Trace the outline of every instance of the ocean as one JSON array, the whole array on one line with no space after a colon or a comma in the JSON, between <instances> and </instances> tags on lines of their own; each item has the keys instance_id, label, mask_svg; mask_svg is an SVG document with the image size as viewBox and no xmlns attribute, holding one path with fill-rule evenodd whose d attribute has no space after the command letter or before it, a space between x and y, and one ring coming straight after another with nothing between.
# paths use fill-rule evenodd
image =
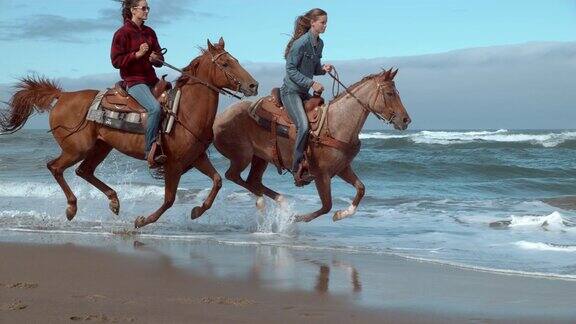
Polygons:
<instances>
[{"instance_id":1,"label":"ocean","mask_svg":"<svg viewBox=\"0 0 576 324\"><path fill-rule=\"evenodd\" d=\"M23 130L11 135L0 136L0 236L35 233L115 236L129 235L182 242L215 242L232 245L274 246L313 251L326 250L379 255L388 254L429 262L493 272L576 279L576 211L557 207L549 201L576 195L576 130L505 130L465 131L364 131L361 135L362 147L352 166L366 186L366 194L354 216L335 223L331 220L334 211L347 208L356 192L339 178L333 178L333 211L309 223L292 223L293 215L319 209L320 203L314 185L296 189L290 175L279 176L270 166L263 180L268 186L286 195L287 203L281 206L266 198L266 211L260 212L255 206L255 197L240 187L226 180L213 206L198 220L190 220L190 212L208 193L212 181L193 169L183 176L174 205L154 224L135 231L132 224L137 216L150 214L160 206L163 199L163 182L152 177L143 161L133 160L116 152L112 153L97 170L97 175L117 191L121 205L120 216L109 212L107 197L74 174L74 166L64 175L78 198L78 213L72 222L67 221L65 215L66 201L63 193L46 167L46 163L58 155L60 150L50 134L43 130ZM225 172L228 162L211 146L209 156L222 176Z\"/></svg>"}]
</instances>

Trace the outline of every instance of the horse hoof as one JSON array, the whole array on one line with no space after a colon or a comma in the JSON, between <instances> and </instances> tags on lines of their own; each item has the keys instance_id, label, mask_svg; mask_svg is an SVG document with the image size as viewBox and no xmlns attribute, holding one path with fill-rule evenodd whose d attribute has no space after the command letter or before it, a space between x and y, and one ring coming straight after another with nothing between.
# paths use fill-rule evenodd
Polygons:
<instances>
[{"instance_id":1,"label":"horse hoof","mask_svg":"<svg viewBox=\"0 0 576 324\"><path fill-rule=\"evenodd\" d=\"M191 219L193 220L199 218L204 212L204 211L201 206L197 206L193 208L191 212Z\"/></svg>"},{"instance_id":2,"label":"horse hoof","mask_svg":"<svg viewBox=\"0 0 576 324\"><path fill-rule=\"evenodd\" d=\"M294 217L294 222L309 222L313 219L308 216L304 215L298 215Z\"/></svg>"},{"instance_id":3,"label":"horse hoof","mask_svg":"<svg viewBox=\"0 0 576 324\"><path fill-rule=\"evenodd\" d=\"M68 205L67 209L66 210L66 216L69 221L71 221L75 216L77 212L77 206L75 205Z\"/></svg>"},{"instance_id":4,"label":"horse hoof","mask_svg":"<svg viewBox=\"0 0 576 324\"><path fill-rule=\"evenodd\" d=\"M136 229L140 228L146 225L146 218L142 216L138 216L135 221L135 225L134 225Z\"/></svg>"},{"instance_id":5,"label":"horse hoof","mask_svg":"<svg viewBox=\"0 0 576 324\"><path fill-rule=\"evenodd\" d=\"M116 199L112 199L109 204L109 207L112 212L116 215L119 215L120 205L119 201Z\"/></svg>"},{"instance_id":6,"label":"horse hoof","mask_svg":"<svg viewBox=\"0 0 576 324\"><path fill-rule=\"evenodd\" d=\"M257 209L261 212L264 212L265 208L265 201L263 197L261 196L259 197L258 197L256 201L256 205Z\"/></svg>"},{"instance_id":7,"label":"horse hoof","mask_svg":"<svg viewBox=\"0 0 576 324\"><path fill-rule=\"evenodd\" d=\"M333 216L333 221L335 222L341 220L347 216L343 215L343 211L337 211Z\"/></svg>"},{"instance_id":8,"label":"horse hoof","mask_svg":"<svg viewBox=\"0 0 576 324\"><path fill-rule=\"evenodd\" d=\"M336 212L333 216L333 221L335 222L343 219L353 215L356 211L356 207L354 205L350 205L346 210L340 210Z\"/></svg>"}]
</instances>

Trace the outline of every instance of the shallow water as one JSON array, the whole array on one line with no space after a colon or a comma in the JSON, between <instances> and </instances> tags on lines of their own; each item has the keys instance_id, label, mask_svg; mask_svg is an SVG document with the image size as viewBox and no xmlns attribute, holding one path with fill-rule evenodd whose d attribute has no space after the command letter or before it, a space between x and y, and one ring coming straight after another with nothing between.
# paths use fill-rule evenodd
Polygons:
<instances>
[{"instance_id":1,"label":"shallow water","mask_svg":"<svg viewBox=\"0 0 576 324\"><path fill-rule=\"evenodd\" d=\"M175 204L159 221L138 231L142 234L169 240L203 240L233 244L261 245L313 250L324 249L380 254L391 254L482 269L576 278L576 212L547 204L545 199L576 195L576 131L536 131L480 130L476 131L369 131L362 134L362 149L352 165L366 185L366 195L355 215L334 224L329 213L308 224L292 224L293 214L315 210L321 205L313 186L300 189L293 187L290 175L279 176L270 167L264 181L272 188L286 194L288 202L280 207L266 199L266 212L260 213L255 207L255 197L233 183L226 181L213 207L200 220L190 221L190 210L207 195L211 182L194 169L186 174L180 184ZM114 152L97 170L98 176L117 190L121 203L120 216L112 216L105 196L69 170L65 175L78 199L78 213L73 222L67 222L64 213L66 203L64 195L44 165L60 152L52 137L44 131L21 131L15 134L0 137L0 230L39 230L52 232L105 233L132 233L134 217L150 213L160 206L163 196L162 182L151 178L143 161L135 161ZM333 179L334 210L348 208L355 190L339 179ZM227 161L211 147L210 157L222 175L227 167Z\"/></svg>"}]
</instances>

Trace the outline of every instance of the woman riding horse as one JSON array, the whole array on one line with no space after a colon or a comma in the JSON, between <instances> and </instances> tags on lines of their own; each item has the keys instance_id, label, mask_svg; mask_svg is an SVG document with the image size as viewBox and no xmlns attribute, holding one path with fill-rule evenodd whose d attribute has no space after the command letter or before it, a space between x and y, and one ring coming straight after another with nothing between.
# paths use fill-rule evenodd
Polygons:
<instances>
[{"instance_id":1,"label":"woman riding horse","mask_svg":"<svg viewBox=\"0 0 576 324\"><path fill-rule=\"evenodd\" d=\"M322 65L321 61L323 46L323 42L318 35L325 32L327 21L327 14L323 9L315 8L300 16L296 19L293 36L285 48L286 74L283 85L280 90L282 102L296 127L297 135L293 151L292 170L296 184L300 185L308 180L308 168L303 158L309 131L308 119L302 101L309 98L309 88L313 89L315 93L321 93L324 89L323 85L312 80L314 75L322 75L332 70L332 65L328 64Z\"/></svg>"},{"instance_id":2,"label":"woman riding horse","mask_svg":"<svg viewBox=\"0 0 576 324\"><path fill-rule=\"evenodd\" d=\"M149 166L154 167L165 162L167 156L161 155L149 158L148 156L158 131L161 110L160 105L150 90L159 80L152 66L161 67L163 58L156 34L152 28L144 25L150 10L146 0L122 0L122 15L124 19L124 25L115 32L111 48L111 57L112 65L118 69L129 94L142 106L147 110L148 114L145 148L145 159L152 162Z\"/></svg>"}]
</instances>

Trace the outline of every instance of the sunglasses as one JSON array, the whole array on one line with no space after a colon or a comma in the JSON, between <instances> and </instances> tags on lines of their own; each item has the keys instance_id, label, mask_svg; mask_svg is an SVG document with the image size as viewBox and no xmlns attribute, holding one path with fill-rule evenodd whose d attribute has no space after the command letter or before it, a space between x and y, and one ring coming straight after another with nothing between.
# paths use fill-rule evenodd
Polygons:
<instances>
[{"instance_id":1,"label":"sunglasses","mask_svg":"<svg viewBox=\"0 0 576 324\"><path fill-rule=\"evenodd\" d=\"M132 7L138 9L139 9L143 11L150 11L151 8L148 6L135 6L137 7Z\"/></svg>"}]
</instances>

